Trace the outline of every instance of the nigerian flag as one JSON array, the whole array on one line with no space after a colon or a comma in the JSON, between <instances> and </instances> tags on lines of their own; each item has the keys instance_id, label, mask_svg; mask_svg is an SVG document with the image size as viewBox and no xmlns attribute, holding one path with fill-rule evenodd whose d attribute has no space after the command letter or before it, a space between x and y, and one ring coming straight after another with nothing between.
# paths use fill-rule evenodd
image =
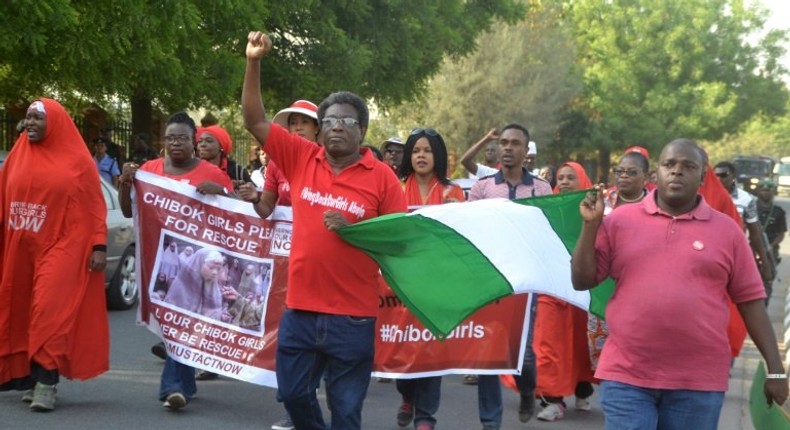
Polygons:
<instances>
[{"instance_id":1,"label":"nigerian flag","mask_svg":"<svg viewBox=\"0 0 790 430\"><path fill-rule=\"evenodd\" d=\"M427 206L408 214L391 214L341 228L338 232L344 240L365 252L377 261L388 284L415 316L438 338L442 339L467 317L486 304L511 294L534 292L552 295L601 316L613 288L611 281L608 288L598 287L590 292L574 290L571 283L570 266L571 253L580 233L582 221L579 212L579 205L587 191L582 191L511 201L504 199L490 199L471 202Z\"/></svg>"}]
</instances>

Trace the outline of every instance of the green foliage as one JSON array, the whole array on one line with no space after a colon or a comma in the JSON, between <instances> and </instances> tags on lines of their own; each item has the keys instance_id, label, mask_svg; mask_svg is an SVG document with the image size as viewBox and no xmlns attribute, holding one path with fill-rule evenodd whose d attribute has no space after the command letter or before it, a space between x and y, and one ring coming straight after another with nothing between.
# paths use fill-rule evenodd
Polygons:
<instances>
[{"instance_id":1,"label":"green foliage","mask_svg":"<svg viewBox=\"0 0 790 430\"><path fill-rule=\"evenodd\" d=\"M579 104L573 108L590 120L586 127L586 143L590 149L618 151L632 144L642 144L654 152L667 142L679 136L714 140L737 130L740 125L759 112L772 116L784 113L789 94L781 79L783 72L778 63L786 33L773 31L755 43L748 42L763 26L767 11L754 7L746 8L741 0L669 0L658 2L650 0L590 0L568 2L568 11L576 29L581 64L584 68L584 90Z\"/></svg>"},{"instance_id":2,"label":"green foliage","mask_svg":"<svg viewBox=\"0 0 790 430\"><path fill-rule=\"evenodd\" d=\"M43 93L82 98L102 103L112 99L151 101L165 111L195 107L215 107L238 103L244 67L243 52L249 30L269 31L274 39L274 54L263 63L264 97L269 105L277 108L301 97L319 101L329 93L342 89L354 91L383 105L410 99L437 70L444 55L460 56L475 48L475 36L490 27L494 18L513 20L521 16L523 8L512 0L443 0L428 2L413 0L292 0L283 2L234 0L119 0L103 2L84 0L7 0L0 7L0 55L0 97L6 100L27 99Z\"/></svg>"},{"instance_id":3,"label":"green foliage","mask_svg":"<svg viewBox=\"0 0 790 430\"><path fill-rule=\"evenodd\" d=\"M738 133L730 134L715 142L704 142L703 144L713 164L720 161L731 160L737 155L756 155L769 156L777 159L790 156L790 115L774 118L764 115L757 115L742 126Z\"/></svg>"},{"instance_id":4,"label":"green foliage","mask_svg":"<svg viewBox=\"0 0 790 430\"><path fill-rule=\"evenodd\" d=\"M534 2L524 20L511 25L500 21L492 30L480 36L478 50L466 57L446 59L437 75L429 81L428 87L417 102L403 105L391 110L386 118L377 125L381 128L371 130L371 141L382 141L388 136L400 133L403 137L413 127L433 127L441 132L449 146L461 154L472 144L481 138L493 127L500 127L510 122L516 122L526 126L530 131L532 139L539 143L540 158L549 159L549 153L557 153L551 145L560 123L563 107L569 103L580 89L578 74L574 66L575 51L569 30L563 24L558 9L545 2L541 5Z\"/></svg>"}]
</instances>

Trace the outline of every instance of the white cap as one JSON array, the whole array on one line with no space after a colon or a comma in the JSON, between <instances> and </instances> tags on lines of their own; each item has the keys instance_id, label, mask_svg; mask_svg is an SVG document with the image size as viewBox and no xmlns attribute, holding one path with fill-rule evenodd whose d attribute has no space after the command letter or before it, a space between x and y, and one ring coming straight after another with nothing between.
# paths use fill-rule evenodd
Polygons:
<instances>
[{"instance_id":1,"label":"white cap","mask_svg":"<svg viewBox=\"0 0 790 430\"><path fill-rule=\"evenodd\" d=\"M532 141L529 141L527 155L536 155L537 153L537 151L536 142Z\"/></svg>"}]
</instances>

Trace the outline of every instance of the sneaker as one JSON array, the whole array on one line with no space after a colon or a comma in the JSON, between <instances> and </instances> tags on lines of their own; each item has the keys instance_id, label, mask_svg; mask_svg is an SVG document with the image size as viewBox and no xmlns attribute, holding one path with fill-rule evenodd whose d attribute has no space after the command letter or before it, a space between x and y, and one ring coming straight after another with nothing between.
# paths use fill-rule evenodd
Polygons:
<instances>
[{"instance_id":1,"label":"sneaker","mask_svg":"<svg viewBox=\"0 0 790 430\"><path fill-rule=\"evenodd\" d=\"M397 414L397 423L399 427L404 427L410 424L414 416L414 408L413 404L404 401L400 407Z\"/></svg>"},{"instance_id":2,"label":"sneaker","mask_svg":"<svg viewBox=\"0 0 790 430\"><path fill-rule=\"evenodd\" d=\"M218 378L218 374L204 370L198 370L195 374L195 379L200 381L213 380Z\"/></svg>"},{"instance_id":3,"label":"sneaker","mask_svg":"<svg viewBox=\"0 0 790 430\"><path fill-rule=\"evenodd\" d=\"M289 416L286 416L286 417L275 423L271 426L271 430L293 430L295 427Z\"/></svg>"},{"instance_id":4,"label":"sneaker","mask_svg":"<svg viewBox=\"0 0 790 430\"><path fill-rule=\"evenodd\" d=\"M415 430L434 430L434 425L428 422L421 422L415 426Z\"/></svg>"},{"instance_id":5,"label":"sneaker","mask_svg":"<svg viewBox=\"0 0 790 430\"><path fill-rule=\"evenodd\" d=\"M34 391L35 390L31 389L30 390L26 390L23 394L21 400L26 403L30 403L33 401L34 397Z\"/></svg>"},{"instance_id":6,"label":"sneaker","mask_svg":"<svg viewBox=\"0 0 790 430\"><path fill-rule=\"evenodd\" d=\"M477 385L478 383L478 376L476 375L464 375L463 378L463 384L470 385Z\"/></svg>"},{"instance_id":7,"label":"sneaker","mask_svg":"<svg viewBox=\"0 0 790 430\"><path fill-rule=\"evenodd\" d=\"M47 385L40 383L36 383L33 393L33 397L30 406L31 411L46 412L54 410L55 403L56 387L53 385Z\"/></svg>"},{"instance_id":8,"label":"sneaker","mask_svg":"<svg viewBox=\"0 0 790 430\"><path fill-rule=\"evenodd\" d=\"M163 407L173 410L177 410L182 408L186 406L187 402L186 398L183 394L178 392L170 393L166 398L165 402L163 403Z\"/></svg>"},{"instance_id":9,"label":"sneaker","mask_svg":"<svg viewBox=\"0 0 790 430\"><path fill-rule=\"evenodd\" d=\"M564 413L565 407L560 403L550 403L541 410L537 415L537 419L544 421L554 421L564 418Z\"/></svg>"},{"instance_id":10,"label":"sneaker","mask_svg":"<svg viewBox=\"0 0 790 430\"><path fill-rule=\"evenodd\" d=\"M522 396L520 400L519 407L518 411L519 421L523 423L530 421L534 414L534 409L535 401L533 397Z\"/></svg>"},{"instance_id":11,"label":"sneaker","mask_svg":"<svg viewBox=\"0 0 790 430\"><path fill-rule=\"evenodd\" d=\"M167 359L167 354L165 346L163 342L159 342L151 347L151 353L157 357L163 360Z\"/></svg>"},{"instance_id":12,"label":"sneaker","mask_svg":"<svg viewBox=\"0 0 790 430\"><path fill-rule=\"evenodd\" d=\"M575 409L581 411L590 411L591 409L591 402L586 398L576 398L575 405Z\"/></svg>"}]
</instances>

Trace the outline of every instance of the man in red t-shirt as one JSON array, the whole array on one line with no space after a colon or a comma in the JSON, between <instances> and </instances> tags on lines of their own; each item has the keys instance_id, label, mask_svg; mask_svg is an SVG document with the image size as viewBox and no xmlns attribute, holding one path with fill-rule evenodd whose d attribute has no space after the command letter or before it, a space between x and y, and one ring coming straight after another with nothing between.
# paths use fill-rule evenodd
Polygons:
<instances>
[{"instance_id":1,"label":"man in red t-shirt","mask_svg":"<svg viewBox=\"0 0 790 430\"><path fill-rule=\"evenodd\" d=\"M260 61L271 48L270 38L259 32L250 32L246 49L247 63L242 96L242 109L245 125L281 170L290 183L294 222L294 232L290 257L286 309L280 322L276 360L276 370L279 395L298 429L327 429L315 393L321 376L326 372L327 401L331 406L331 429L360 429L362 406L369 383L374 353L375 319L378 307L378 267L375 261L359 250L342 241L334 231L342 226L385 214L407 211L405 198L398 180L390 168L376 159L368 148L361 147L368 126L369 112L363 99L349 92L333 93L318 108L318 118L321 128L318 146L302 137L292 134L266 117L260 94Z\"/></svg>"},{"instance_id":2,"label":"man in red t-shirt","mask_svg":"<svg viewBox=\"0 0 790 430\"><path fill-rule=\"evenodd\" d=\"M782 404L788 396L787 378L763 301L765 291L746 240L739 227L727 216L711 208L698 192L705 174L706 156L694 141L678 138L662 150L659 160L657 188L637 204L627 205L603 219L602 185L579 206L584 223L572 260L572 279L575 290L588 290L610 275L616 281L616 289L606 311L609 334L595 376L601 380L601 400L607 429L634 428L678 428L715 429L718 424L731 361L726 329L729 317L729 298L735 302L753 340L765 358L768 374L764 389L768 402Z\"/></svg>"}]
</instances>

